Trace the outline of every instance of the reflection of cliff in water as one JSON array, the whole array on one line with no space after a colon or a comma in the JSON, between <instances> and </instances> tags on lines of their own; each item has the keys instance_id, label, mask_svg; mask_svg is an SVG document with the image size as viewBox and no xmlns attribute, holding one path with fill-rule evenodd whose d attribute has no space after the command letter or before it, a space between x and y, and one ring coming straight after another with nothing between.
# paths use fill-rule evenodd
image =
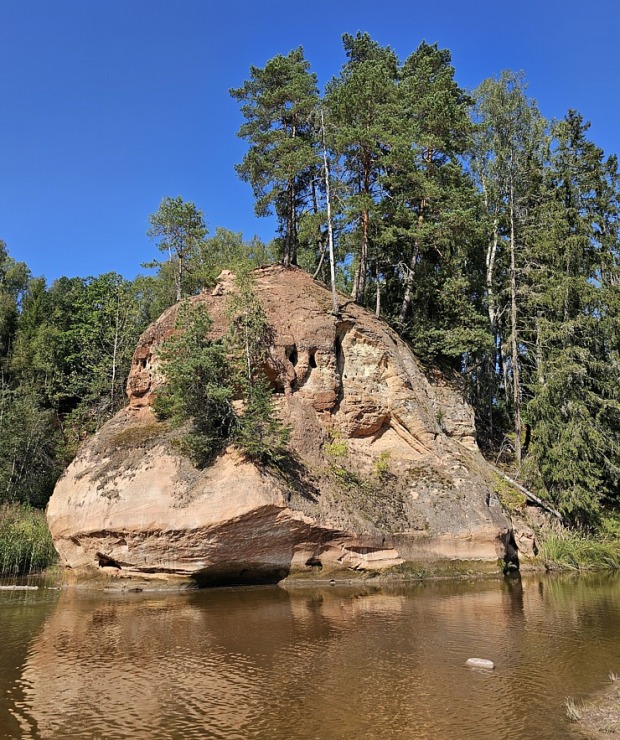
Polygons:
<instances>
[{"instance_id":1,"label":"reflection of cliff in water","mask_svg":"<svg viewBox=\"0 0 620 740\"><path fill-rule=\"evenodd\" d=\"M88 737L268 737L272 738L393 737L479 737L481 729L498 738L554 737L564 725L564 698L598 688L597 681L606 680L608 671L620 669L618 580L563 580L543 577L528 580L434 583L385 588L316 588L310 587L221 590L163 597L145 594L106 597L65 592L33 643L22 669L12 710L26 736L75 737L87 730ZM463 664L471 656L491 658L498 667L493 673L470 671Z\"/></svg>"},{"instance_id":2,"label":"reflection of cliff in water","mask_svg":"<svg viewBox=\"0 0 620 740\"><path fill-rule=\"evenodd\" d=\"M48 590L37 594L34 600L32 592L16 591L0 591L0 737L22 737L19 724L11 712L12 708L24 700L20 678L21 667L26 664L29 656L31 643L38 638L45 620L54 610L59 595L57 591ZM29 579L29 583L39 585L34 579ZM14 578L9 582L14 584Z\"/></svg>"}]
</instances>

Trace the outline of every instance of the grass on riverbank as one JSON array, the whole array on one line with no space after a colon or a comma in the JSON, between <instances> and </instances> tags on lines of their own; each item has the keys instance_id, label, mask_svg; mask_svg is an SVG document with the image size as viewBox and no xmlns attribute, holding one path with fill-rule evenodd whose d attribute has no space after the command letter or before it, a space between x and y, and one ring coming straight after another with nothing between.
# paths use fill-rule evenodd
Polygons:
<instances>
[{"instance_id":1,"label":"grass on riverbank","mask_svg":"<svg viewBox=\"0 0 620 740\"><path fill-rule=\"evenodd\" d=\"M582 535L574 532L565 531L560 533L547 533L540 547L539 558L550 568L577 570L593 570L620 569L620 539L603 535L598 537Z\"/></svg>"},{"instance_id":2,"label":"grass on riverbank","mask_svg":"<svg viewBox=\"0 0 620 740\"><path fill-rule=\"evenodd\" d=\"M52 565L56 561L57 557L46 521L44 512L18 504L6 504L0 506L0 576L11 576L24 575L42 570Z\"/></svg>"}]
</instances>

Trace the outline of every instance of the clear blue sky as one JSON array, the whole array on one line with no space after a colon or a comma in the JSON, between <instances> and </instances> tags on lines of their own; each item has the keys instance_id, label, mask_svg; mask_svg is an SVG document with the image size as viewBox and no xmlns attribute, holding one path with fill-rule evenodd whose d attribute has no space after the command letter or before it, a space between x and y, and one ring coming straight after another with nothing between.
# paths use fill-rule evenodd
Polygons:
<instances>
[{"instance_id":1,"label":"clear blue sky","mask_svg":"<svg viewBox=\"0 0 620 740\"><path fill-rule=\"evenodd\" d=\"M0 0L0 233L13 257L27 262L34 274L53 279L61 275L91 275L114 270L133 278L142 263L159 254L145 235L149 214L156 210L163 195L179 195L203 208L211 231L218 225L270 240L275 226L271 219L255 219L250 186L237 180L234 168L246 149L236 133L243 119L227 91L246 80L250 64L261 66L270 58L302 44L322 86L343 64L341 33L363 30L405 58L423 39L451 50L459 84L469 88L504 69L523 70L544 115L559 118L572 106L592 122L592 138L609 153L619 151L620 84L619 6L615 0L522 0L510 3L499 0L393 0L314 0L308 3L254 0Z\"/></svg>"}]
</instances>

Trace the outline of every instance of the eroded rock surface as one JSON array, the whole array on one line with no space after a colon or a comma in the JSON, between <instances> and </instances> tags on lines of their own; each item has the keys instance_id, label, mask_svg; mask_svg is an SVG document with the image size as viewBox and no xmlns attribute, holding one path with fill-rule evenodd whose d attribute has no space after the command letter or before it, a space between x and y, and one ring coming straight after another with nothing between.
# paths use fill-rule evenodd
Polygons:
<instances>
[{"instance_id":1,"label":"eroded rock surface","mask_svg":"<svg viewBox=\"0 0 620 740\"><path fill-rule=\"evenodd\" d=\"M325 574L336 571L385 569L390 566L448 559L493 561L504 556L510 537L509 525L492 490L490 470L476 447L472 411L454 388L438 376L427 379L407 346L381 321L354 304L346 303L339 317L332 316L330 292L301 270L272 267L256 271L256 287L274 335L267 375L273 385L282 418L291 426L291 459L285 476L269 473L244 460L232 446L206 470L197 470L178 451L178 432L157 421L150 407L163 378L158 362L157 346L173 332L177 306L171 308L140 337L128 383L129 405L88 441L60 480L47 508L50 528L64 564L78 573L158 578L180 576L208 582L282 578L291 573ZM234 288L232 274L226 273L215 290L191 299L205 304L213 321L213 338L225 333L227 296Z\"/></svg>"}]
</instances>

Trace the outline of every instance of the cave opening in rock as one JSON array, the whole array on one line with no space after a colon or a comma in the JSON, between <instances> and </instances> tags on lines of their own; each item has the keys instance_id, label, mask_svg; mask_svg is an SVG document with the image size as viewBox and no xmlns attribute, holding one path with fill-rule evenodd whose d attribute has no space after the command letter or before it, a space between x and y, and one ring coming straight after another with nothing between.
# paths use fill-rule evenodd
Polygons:
<instances>
[{"instance_id":1,"label":"cave opening in rock","mask_svg":"<svg viewBox=\"0 0 620 740\"><path fill-rule=\"evenodd\" d=\"M315 350L311 350L309 353L309 367L313 369L317 367L317 364L315 354Z\"/></svg>"},{"instance_id":2,"label":"cave opening in rock","mask_svg":"<svg viewBox=\"0 0 620 740\"><path fill-rule=\"evenodd\" d=\"M114 567L120 570L122 566L118 562L106 555L102 553L97 553L98 563L99 567Z\"/></svg>"},{"instance_id":3,"label":"cave opening in rock","mask_svg":"<svg viewBox=\"0 0 620 740\"><path fill-rule=\"evenodd\" d=\"M288 358L294 368L297 365L298 361L298 354L296 346L294 346L288 350Z\"/></svg>"}]
</instances>

